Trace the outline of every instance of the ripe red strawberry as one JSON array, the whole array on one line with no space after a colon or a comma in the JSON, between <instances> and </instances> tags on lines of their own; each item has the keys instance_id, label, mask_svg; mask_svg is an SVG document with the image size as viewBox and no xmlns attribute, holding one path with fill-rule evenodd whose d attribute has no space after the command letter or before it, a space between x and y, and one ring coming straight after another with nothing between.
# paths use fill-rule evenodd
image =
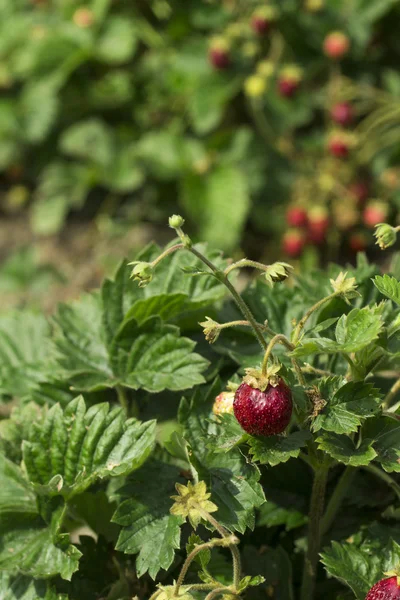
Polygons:
<instances>
[{"instance_id":1,"label":"ripe red strawberry","mask_svg":"<svg viewBox=\"0 0 400 600\"><path fill-rule=\"evenodd\" d=\"M294 258L299 256L304 248L305 242L305 238L303 232L295 229L291 229L284 234L282 243L284 252L289 256Z\"/></svg>"},{"instance_id":2,"label":"ripe red strawberry","mask_svg":"<svg viewBox=\"0 0 400 600\"><path fill-rule=\"evenodd\" d=\"M394 576L389 578L383 579L378 582L371 588L366 597L365 600L400 600L400 587L397 576Z\"/></svg>"},{"instance_id":3,"label":"ripe red strawberry","mask_svg":"<svg viewBox=\"0 0 400 600\"><path fill-rule=\"evenodd\" d=\"M343 126L348 126L353 122L354 116L352 107L349 103L345 102L341 102L334 105L331 110L330 113L332 120L336 123Z\"/></svg>"},{"instance_id":4,"label":"ripe red strawberry","mask_svg":"<svg viewBox=\"0 0 400 600\"><path fill-rule=\"evenodd\" d=\"M344 136L339 133L335 133L335 134L331 136L328 142L328 149L331 155L337 158L344 159L348 157L350 149L349 143L345 136Z\"/></svg>"},{"instance_id":5,"label":"ripe red strawberry","mask_svg":"<svg viewBox=\"0 0 400 600\"><path fill-rule=\"evenodd\" d=\"M364 210L363 215L363 221L366 226L370 228L374 228L378 224L386 221L388 214L388 208L386 203L377 201L372 201L367 204Z\"/></svg>"},{"instance_id":6,"label":"ripe red strawberry","mask_svg":"<svg viewBox=\"0 0 400 600\"><path fill-rule=\"evenodd\" d=\"M326 207L322 206L313 206L308 212L308 227L310 232L319 233L325 234L329 226L329 213Z\"/></svg>"},{"instance_id":7,"label":"ripe red strawberry","mask_svg":"<svg viewBox=\"0 0 400 600\"><path fill-rule=\"evenodd\" d=\"M326 36L323 43L323 47L325 54L329 57L333 59L340 59L345 56L348 52L350 48L350 42L348 37L343 33L339 31L334 31L336 32L332 32Z\"/></svg>"},{"instance_id":8,"label":"ripe red strawberry","mask_svg":"<svg viewBox=\"0 0 400 600\"><path fill-rule=\"evenodd\" d=\"M276 435L283 432L290 422L293 407L291 390L280 378L276 387L269 384L264 391L250 386L246 383L242 383L236 391L233 405L235 417L246 432L252 435L260 435L267 436Z\"/></svg>"},{"instance_id":9,"label":"ripe red strawberry","mask_svg":"<svg viewBox=\"0 0 400 600\"><path fill-rule=\"evenodd\" d=\"M361 205L365 203L369 196L369 188L368 184L364 181L356 181L350 185L349 190L350 194L355 198L357 205Z\"/></svg>"},{"instance_id":10,"label":"ripe red strawberry","mask_svg":"<svg viewBox=\"0 0 400 600\"><path fill-rule=\"evenodd\" d=\"M352 251L356 253L364 251L367 247L368 243L367 244L367 239L364 233L360 232L353 232L349 238L349 246Z\"/></svg>"},{"instance_id":11,"label":"ripe red strawberry","mask_svg":"<svg viewBox=\"0 0 400 600\"><path fill-rule=\"evenodd\" d=\"M280 72L277 83L278 87L278 91L280 95L284 97L289 98L293 97L297 91L300 85L302 78L302 70L298 66L294 65L286 65Z\"/></svg>"},{"instance_id":12,"label":"ripe red strawberry","mask_svg":"<svg viewBox=\"0 0 400 600\"><path fill-rule=\"evenodd\" d=\"M276 18L276 12L274 8L270 6L265 6L267 7L262 7L255 11L252 17L251 21L251 25L254 32L258 35L263 35L267 33L271 28Z\"/></svg>"},{"instance_id":13,"label":"ripe red strawberry","mask_svg":"<svg viewBox=\"0 0 400 600\"><path fill-rule=\"evenodd\" d=\"M222 38L215 38L211 43L209 50L209 60L211 64L215 69L220 70L224 70L230 67L231 59L229 50L229 46L226 41Z\"/></svg>"},{"instance_id":14,"label":"ripe red strawberry","mask_svg":"<svg viewBox=\"0 0 400 600\"><path fill-rule=\"evenodd\" d=\"M306 210L302 207L297 205L292 205L287 209L286 216L286 220L288 225L292 227L301 227L306 225L307 221L307 214Z\"/></svg>"}]
</instances>

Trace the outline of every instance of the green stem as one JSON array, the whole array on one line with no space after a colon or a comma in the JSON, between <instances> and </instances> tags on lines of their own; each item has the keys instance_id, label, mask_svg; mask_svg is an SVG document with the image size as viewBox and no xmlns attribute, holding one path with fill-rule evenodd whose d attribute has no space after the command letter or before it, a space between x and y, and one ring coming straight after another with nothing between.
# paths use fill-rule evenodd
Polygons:
<instances>
[{"instance_id":1,"label":"green stem","mask_svg":"<svg viewBox=\"0 0 400 600\"><path fill-rule=\"evenodd\" d=\"M400 390L400 379L398 379L393 385L383 401L382 406L383 409L388 409L391 405L393 400L397 394Z\"/></svg>"},{"instance_id":2,"label":"green stem","mask_svg":"<svg viewBox=\"0 0 400 600\"><path fill-rule=\"evenodd\" d=\"M116 388L117 393L119 401L121 406L124 410L127 415L129 414L129 403L126 394L125 390L122 385L117 385Z\"/></svg>"},{"instance_id":3,"label":"green stem","mask_svg":"<svg viewBox=\"0 0 400 600\"><path fill-rule=\"evenodd\" d=\"M217 588L209 593L206 597L205 600L212 600L217 596L221 594L228 594L232 596L237 597L237 593L236 595L230 588L226 587L219 587L221 588Z\"/></svg>"},{"instance_id":4,"label":"green stem","mask_svg":"<svg viewBox=\"0 0 400 600\"><path fill-rule=\"evenodd\" d=\"M235 302L245 318L245 319L249 321L258 340L262 348L266 350L267 343L263 336L262 330L260 328L258 323L254 317L251 311L240 295L231 283L223 271L221 271L194 247L187 248L187 249L209 267L219 281L225 285L231 294Z\"/></svg>"},{"instance_id":5,"label":"green stem","mask_svg":"<svg viewBox=\"0 0 400 600\"><path fill-rule=\"evenodd\" d=\"M176 244L168 248L154 260L150 265L154 268L165 258L176 251L186 248L183 244Z\"/></svg>"},{"instance_id":6,"label":"green stem","mask_svg":"<svg viewBox=\"0 0 400 600\"><path fill-rule=\"evenodd\" d=\"M400 500L400 486L392 477L382 470L375 466L370 464L361 468L373 474L379 478L383 481L390 487L391 487Z\"/></svg>"},{"instance_id":7,"label":"green stem","mask_svg":"<svg viewBox=\"0 0 400 600\"><path fill-rule=\"evenodd\" d=\"M228 546L230 550L232 555L233 565L233 583L236 590L239 585L241 573L241 560L239 551L235 543L229 543ZM221 526L220 524L211 514L204 510L201 511L203 517L219 532L223 539L227 539L231 535L228 530Z\"/></svg>"},{"instance_id":8,"label":"green stem","mask_svg":"<svg viewBox=\"0 0 400 600\"><path fill-rule=\"evenodd\" d=\"M242 259L230 265L224 270L224 274L227 275L236 269L244 268L245 267L249 267L265 271L268 269L268 265L255 261L254 261L247 259Z\"/></svg>"},{"instance_id":9,"label":"green stem","mask_svg":"<svg viewBox=\"0 0 400 600\"><path fill-rule=\"evenodd\" d=\"M163 590L159 589L155 591L151 596L149 600L154 600L159 596L162 591Z\"/></svg>"},{"instance_id":10,"label":"green stem","mask_svg":"<svg viewBox=\"0 0 400 600\"><path fill-rule=\"evenodd\" d=\"M312 306L306 313L299 322L295 328L293 337L292 341L293 345L297 345L301 332L311 315L329 301L338 295L336 291L328 296L322 299Z\"/></svg>"},{"instance_id":11,"label":"green stem","mask_svg":"<svg viewBox=\"0 0 400 600\"><path fill-rule=\"evenodd\" d=\"M289 350L293 350L294 346L290 342L283 334L276 334L270 341L266 349L263 360L262 365L262 374L265 375L267 371L268 361L271 355L273 349L276 344L280 343L286 346Z\"/></svg>"},{"instance_id":12,"label":"green stem","mask_svg":"<svg viewBox=\"0 0 400 600\"><path fill-rule=\"evenodd\" d=\"M197 546L190 552L185 561L183 565L176 583L174 592L174 596L177 597L181 586L182 586L188 570L192 562L198 553L206 549L211 549L217 546L225 546L225 539L215 539L211 541L201 544Z\"/></svg>"},{"instance_id":13,"label":"green stem","mask_svg":"<svg viewBox=\"0 0 400 600\"><path fill-rule=\"evenodd\" d=\"M321 535L320 524L324 506L324 502L327 479L329 469L323 465L318 466L315 473L310 505L307 550L305 557L302 586L301 591L301 600L312 600L314 595Z\"/></svg>"},{"instance_id":14,"label":"green stem","mask_svg":"<svg viewBox=\"0 0 400 600\"><path fill-rule=\"evenodd\" d=\"M321 522L321 536L328 532L333 522L350 486L356 472L355 468L348 466L343 472L333 493L329 501L324 515Z\"/></svg>"}]
</instances>

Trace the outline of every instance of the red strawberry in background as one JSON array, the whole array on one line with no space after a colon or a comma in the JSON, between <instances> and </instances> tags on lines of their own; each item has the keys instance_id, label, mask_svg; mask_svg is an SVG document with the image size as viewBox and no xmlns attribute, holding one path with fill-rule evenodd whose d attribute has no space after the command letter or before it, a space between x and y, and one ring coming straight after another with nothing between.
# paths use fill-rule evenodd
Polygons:
<instances>
[{"instance_id":1,"label":"red strawberry in background","mask_svg":"<svg viewBox=\"0 0 400 600\"><path fill-rule=\"evenodd\" d=\"M288 207L286 214L286 218L287 224L291 227L304 227L307 223L307 211L301 206L297 205L293 205Z\"/></svg>"},{"instance_id":2,"label":"red strawberry in background","mask_svg":"<svg viewBox=\"0 0 400 600\"><path fill-rule=\"evenodd\" d=\"M242 383L236 391L233 406L235 417L246 432L252 435L257 435L268 436L280 434L286 429L291 419L293 407L291 390L280 378L276 386L268 384L265 391L252 387L246 383Z\"/></svg>"},{"instance_id":3,"label":"red strawberry in background","mask_svg":"<svg viewBox=\"0 0 400 600\"><path fill-rule=\"evenodd\" d=\"M371 588L366 597L365 600L400 600L400 584L398 576L394 576L389 578L383 579L378 582Z\"/></svg>"},{"instance_id":4,"label":"red strawberry in background","mask_svg":"<svg viewBox=\"0 0 400 600\"><path fill-rule=\"evenodd\" d=\"M368 245L368 243L367 236L362 232L355 232L350 235L349 240L349 246L352 251L356 253L359 252L365 251Z\"/></svg>"},{"instance_id":5,"label":"red strawberry in background","mask_svg":"<svg viewBox=\"0 0 400 600\"><path fill-rule=\"evenodd\" d=\"M321 244L325 240L326 236L329 226L329 213L326 207L322 206L315 206L308 211L308 238L310 242L317 244Z\"/></svg>"},{"instance_id":6,"label":"red strawberry in background","mask_svg":"<svg viewBox=\"0 0 400 600\"><path fill-rule=\"evenodd\" d=\"M231 61L229 44L227 42L224 38L214 38L211 42L209 50L209 60L211 65L217 70L224 70L230 67Z\"/></svg>"},{"instance_id":7,"label":"red strawberry in background","mask_svg":"<svg viewBox=\"0 0 400 600\"><path fill-rule=\"evenodd\" d=\"M356 201L357 205L360 206L365 203L369 196L369 186L367 182L360 180L361 181L356 181L351 184L349 188L349 192Z\"/></svg>"},{"instance_id":8,"label":"red strawberry in background","mask_svg":"<svg viewBox=\"0 0 400 600\"><path fill-rule=\"evenodd\" d=\"M371 201L365 206L363 214L363 221L366 226L370 228L374 228L378 224L386 221L389 213L388 206L385 202L379 201Z\"/></svg>"},{"instance_id":9,"label":"red strawberry in background","mask_svg":"<svg viewBox=\"0 0 400 600\"><path fill-rule=\"evenodd\" d=\"M295 229L290 229L284 234L282 242L283 250L287 255L293 258L298 257L302 253L305 243L305 237L303 232L299 230Z\"/></svg>"},{"instance_id":10,"label":"red strawberry in background","mask_svg":"<svg viewBox=\"0 0 400 600\"><path fill-rule=\"evenodd\" d=\"M349 103L345 102L341 102L334 105L331 109L330 114L333 121L339 125L344 126L348 126L353 122L354 118L353 108Z\"/></svg>"},{"instance_id":11,"label":"red strawberry in background","mask_svg":"<svg viewBox=\"0 0 400 600\"><path fill-rule=\"evenodd\" d=\"M325 37L323 44L323 48L326 55L330 58L338 60L344 57L348 52L350 48L350 40L344 33L339 31L334 31L336 32L332 32Z\"/></svg>"},{"instance_id":12,"label":"red strawberry in background","mask_svg":"<svg viewBox=\"0 0 400 600\"><path fill-rule=\"evenodd\" d=\"M329 137L328 144L328 149L331 155L337 158L344 159L349 156L351 146L350 139L346 136L344 132L335 132Z\"/></svg>"},{"instance_id":13,"label":"red strawberry in background","mask_svg":"<svg viewBox=\"0 0 400 600\"><path fill-rule=\"evenodd\" d=\"M256 34L261 36L269 32L274 23L276 19L276 10L271 6L266 6L258 9L254 12L251 21L251 25L253 30Z\"/></svg>"},{"instance_id":14,"label":"red strawberry in background","mask_svg":"<svg viewBox=\"0 0 400 600\"><path fill-rule=\"evenodd\" d=\"M288 65L282 69L279 75L277 84L279 94L284 97L289 98L293 97L297 91L300 85L302 78L302 72L300 68L294 65Z\"/></svg>"}]
</instances>

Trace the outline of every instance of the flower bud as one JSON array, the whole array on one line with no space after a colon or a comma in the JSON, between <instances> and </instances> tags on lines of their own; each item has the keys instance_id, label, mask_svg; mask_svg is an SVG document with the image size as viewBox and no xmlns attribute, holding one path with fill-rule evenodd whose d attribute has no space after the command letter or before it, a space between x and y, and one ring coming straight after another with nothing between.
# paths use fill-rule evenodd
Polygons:
<instances>
[{"instance_id":1,"label":"flower bud","mask_svg":"<svg viewBox=\"0 0 400 600\"><path fill-rule=\"evenodd\" d=\"M173 228L174 229L181 228L184 224L185 221L184 220L180 215L172 215L169 219L169 227Z\"/></svg>"},{"instance_id":2,"label":"flower bud","mask_svg":"<svg viewBox=\"0 0 400 600\"><path fill-rule=\"evenodd\" d=\"M274 283L284 281L289 275L291 270L293 270L293 267L287 263L281 262L277 262L268 266L265 272L265 277L266 281L271 288Z\"/></svg>"},{"instance_id":3,"label":"flower bud","mask_svg":"<svg viewBox=\"0 0 400 600\"><path fill-rule=\"evenodd\" d=\"M129 263L135 265L132 271L131 275L131 279L139 281L139 287L144 287L148 285L152 281L153 277L153 269L150 263L144 262L138 262L136 263Z\"/></svg>"},{"instance_id":4,"label":"flower bud","mask_svg":"<svg viewBox=\"0 0 400 600\"><path fill-rule=\"evenodd\" d=\"M220 328L219 324L212 319L206 316L206 321L198 323L203 328L203 332L205 336L206 341L207 341L211 344L215 342L218 338L220 333Z\"/></svg>"},{"instance_id":5,"label":"flower bud","mask_svg":"<svg viewBox=\"0 0 400 600\"><path fill-rule=\"evenodd\" d=\"M394 245L396 241L397 237L396 231L393 227L388 224L384 223L379 223L376 227L374 234L376 238L376 242L382 250L384 250Z\"/></svg>"},{"instance_id":6,"label":"flower bud","mask_svg":"<svg viewBox=\"0 0 400 600\"><path fill-rule=\"evenodd\" d=\"M265 79L259 75L252 75L245 80L244 86L245 92L248 97L254 98L262 96L265 93L267 86Z\"/></svg>"}]
</instances>

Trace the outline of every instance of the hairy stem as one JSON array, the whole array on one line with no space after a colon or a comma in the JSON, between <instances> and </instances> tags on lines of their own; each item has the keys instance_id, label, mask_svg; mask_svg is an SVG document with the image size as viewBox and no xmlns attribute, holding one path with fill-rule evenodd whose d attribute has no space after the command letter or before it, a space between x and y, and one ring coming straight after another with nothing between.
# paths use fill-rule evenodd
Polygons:
<instances>
[{"instance_id":1,"label":"hairy stem","mask_svg":"<svg viewBox=\"0 0 400 600\"><path fill-rule=\"evenodd\" d=\"M201 544L197 546L190 552L183 565L176 583L174 592L174 596L178 596L179 590L181 586L182 586L188 570L192 562L198 553L206 549L211 549L217 546L221 546L225 545L224 539L213 539L215 540Z\"/></svg>"},{"instance_id":2,"label":"hairy stem","mask_svg":"<svg viewBox=\"0 0 400 600\"><path fill-rule=\"evenodd\" d=\"M168 248L154 260L150 265L154 268L165 258L169 255L175 252L185 248L185 247L181 242L180 244L176 244Z\"/></svg>"},{"instance_id":3,"label":"hairy stem","mask_svg":"<svg viewBox=\"0 0 400 600\"><path fill-rule=\"evenodd\" d=\"M272 353L273 348L276 344L280 343L290 350L294 350L294 346L290 342L283 334L278 334L272 338L267 347L264 356L262 364L262 374L265 375L267 371L268 361Z\"/></svg>"},{"instance_id":4,"label":"hairy stem","mask_svg":"<svg viewBox=\"0 0 400 600\"><path fill-rule=\"evenodd\" d=\"M230 550L232 555L233 565L233 582L235 589L237 589L240 581L241 571L241 559L239 551L235 543L230 543L228 546ZM225 541L231 535L229 531L224 528L211 514L206 511L202 510L202 515L220 534Z\"/></svg>"},{"instance_id":5,"label":"hairy stem","mask_svg":"<svg viewBox=\"0 0 400 600\"><path fill-rule=\"evenodd\" d=\"M242 259L230 265L224 270L224 274L227 275L233 271L240 268L249 267L261 270L262 271L266 271L268 267L268 265L263 265L265 264L255 261L254 261L247 259Z\"/></svg>"},{"instance_id":6,"label":"hairy stem","mask_svg":"<svg viewBox=\"0 0 400 600\"><path fill-rule=\"evenodd\" d=\"M221 588L217 588L209 593L206 597L205 600L211 600L219 595L224 594L228 594L234 597L238 597L238 595L229 588L227 587L219 587Z\"/></svg>"},{"instance_id":7,"label":"hairy stem","mask_svg":"<svg viewBox=\"0 0 400 600\"><path fill-rule=\"evenodd\" d=\"M400 379L398 379L393 385L387 394L382 404L382 408L384 409L388 409L391 405L398 392L400 392Z\"/></svg>"},{"instance_id":8,"label":"hairy stem","mask_svg":"<svg viewBox=\"0 0 400 600\"><path fill-rule=\"evenodd\" d=\"M267 348L267 343L263 336L263 334L258 323L249 308L240 295L231 283L225 273L221 271L210 261L195 248L191 247L187 249L209 267L219 281L225 285L231 294L235 302L245 318L250 323L255 335L263 349Z\"/></svg>"},{"instance_id":9,"label":"hairy stem","mask_svg":"<svg viewBox=\"0 0 400 600\"><path fill-rule=\"evenodd\" d=\"M387 484L395 493L400 500L400 485L388 474L384 471L371 464L360 468L362 468L379 478Z\"/></svg>"},{"instance_id":10,"label":"hairy stem","mask_svg":"<svg viewBox=\"0 0 400 600\"><path fill-rule=\"evenodd\" d=\"M322 299L312 306L305 314L299 322L295 328L293 337L292 341L293 345L297 344L301 333L306 323L313 313L316 311L329 301L338 295L336 291L328 296Z\"/></svg>"},{"instance_id":11,"label":"hairy stem","mask_svg":"<svg viewBox=\"0 0 400 600\"><path fill-rule=\"evenodd\" d=\"M354 467L348 466L343 472L333 493L329 501L324 515L322 519L320 528L321 536L328 532L339 510L354 477L356 470Z\"/></svg>"},{"instance_id":12,"label":"hairy stem","mask_svg":"<svg viewBox=\"0 0 400 600\"><path fill-rule=\"evenodd\" d=\"M307 549L305 559L301 592L301 600L312 600L314 597L315 586L320 545L321 532L320 528L324 505L325 494L328 472L328 467L319 465L315 472L310 505Z\"/></svg>"}]
</instances>

